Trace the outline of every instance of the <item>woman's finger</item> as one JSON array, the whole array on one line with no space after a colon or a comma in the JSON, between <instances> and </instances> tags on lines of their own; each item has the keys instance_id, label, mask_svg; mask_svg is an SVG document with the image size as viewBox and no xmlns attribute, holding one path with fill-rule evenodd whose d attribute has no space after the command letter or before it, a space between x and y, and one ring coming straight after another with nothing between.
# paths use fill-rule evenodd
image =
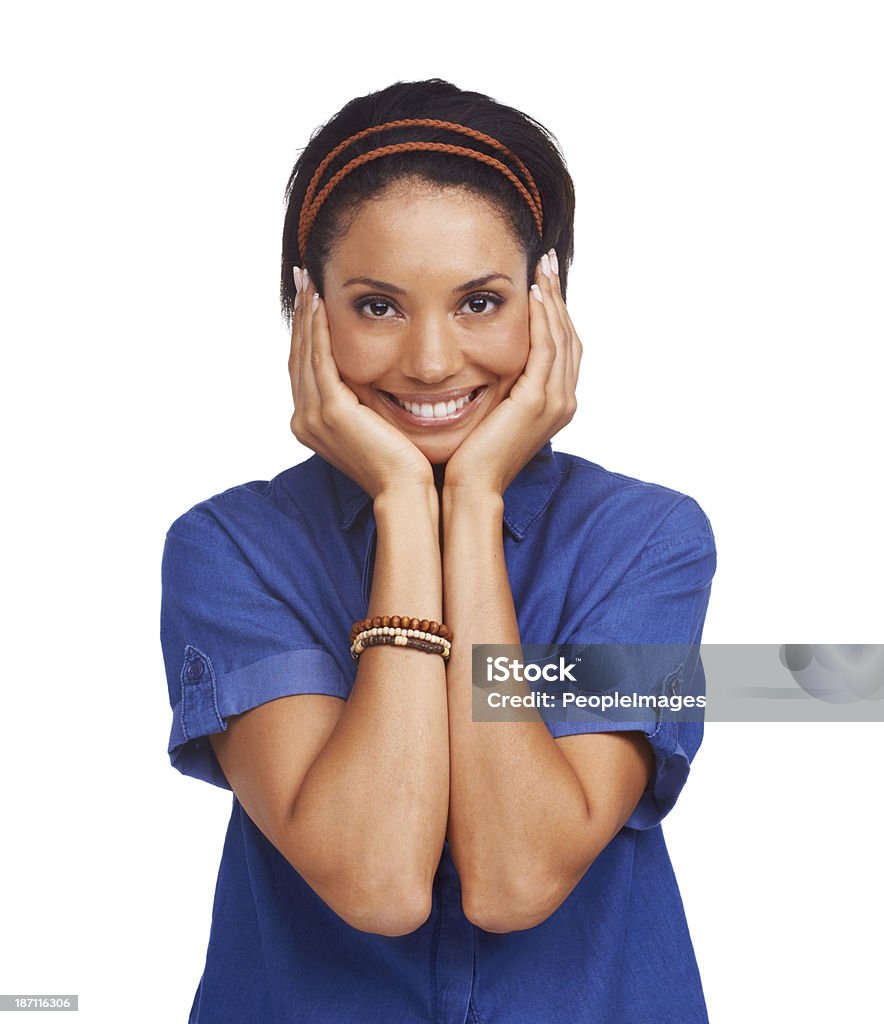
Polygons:
<instances>
[{"instance_id":1,"label":"woman's finger","mask_svg":"<svg viewBox=\"0 0 884 1024\"><path fill-rule=\"evenodd\" d=\"M549 397L554 399L564 393L566 387L570 342L569 332L560 312L557 293L558 289L555 281L549 254L544 254L540 262L539 284L546 308L551 333L556 349L555 358L551 367L547 385Z\"/></svg>"},{"instance_id":2,"label":"woman's finger","mask_svg":"<svg viewBox=\"0 0 884 1024\"><path fill-rule=\"evenodd\" d=\"M556 309L567 339L565 346L566 359L564 369L564 385L570 401L576 404L576 390L580 361L582 353L582 345L567 308L561 289L557 254L553 248L549 253L552 280L553 304Z\"/></svg>"},{"instance_id":3,"label":"woman's finger","mask_svg":"<svg viewBox=\"0 0 884 1024\"><path fill-rule=\"evenodd\" d=\"M529 294L529 331L530 341L528 358L521 377L539 396L544 397L549 374L556 355L555 343L552 337L546 307L540 286L535 279Z\"/></svg>"},{"instance_id":4,"label":"woman's finger","mask_svg":"<svg viewBox=\"0 0 884 1024\"><path fill-rule=\"evenodd\" d=\"M302 340L301 324L303 307L302 292L302 276L300 268L295 266L293 270L293 277L296 293L292 314L292 328L289 359L288 364L293 396L293 400L297 400L298 377L300 370L300 351Z\"/></svg>"},{"instance_id":5,"label":"woman's finger","mask_svg":"<svg viewBox=\"0 0 884 1024\"><path fill-rule=\"evenodd\" d=\"M325 303L318 294L314 293L312 319L312 334L313 369L319 391L323 401L328 401L342 393L343 382L333 355L331 341L330 331Z\"/></svg>"},{"instance_id":6,"label":"woman's finger","mask_svg":"<svg viewBox=\"0 0 884 1024\"><path fill-rule=\"evenodd\" d=\"M550 287L554 307L562 330L564 363L562 367L563 373L562 383L566 389L571 378L573 363L573 342L574 334L573 325L568 314L562 294L558 268L558 258L554 248L547 253L548 264L550 269Z\"/></svg>"},{"instance_id":7,"label":"woman's finger","mask_svg":"<svg viewBox=\"0 0 884 1024\"><path fill-rule=\"evenodd\" d=\"M300 352L299 396L305 413L315 412L318 416L321 407L319 389L316 381L313 363L313 333L312 328L315 305L312 297L317 294L314 286L305 267L303 274L303 288L301 293L302 307L301 325L302 337Z\"/></svg>"}]
</instances>

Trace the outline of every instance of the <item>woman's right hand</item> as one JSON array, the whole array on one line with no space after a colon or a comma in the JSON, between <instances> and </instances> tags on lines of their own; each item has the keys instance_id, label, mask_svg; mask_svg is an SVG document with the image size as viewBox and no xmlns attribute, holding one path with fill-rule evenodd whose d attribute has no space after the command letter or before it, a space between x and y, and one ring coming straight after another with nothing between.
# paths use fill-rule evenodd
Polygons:
<instances>
[{"instance_id":1,"label":"woman's right hand","mask_svg":"<svg viewBox=\"0 0 884 1024\"><path fill-rule=\"evenodd\" d=\"M298 440L334 465L357 483L374 499L380 494L416 486L434 486L432 466L420 450L392 424L361 403L355 394L342 380L333 356L326 309L306 271L293 270L298 293L293 316L293 328L289 367L294 404L291 429Z\"/></svg>"}]
</instances>

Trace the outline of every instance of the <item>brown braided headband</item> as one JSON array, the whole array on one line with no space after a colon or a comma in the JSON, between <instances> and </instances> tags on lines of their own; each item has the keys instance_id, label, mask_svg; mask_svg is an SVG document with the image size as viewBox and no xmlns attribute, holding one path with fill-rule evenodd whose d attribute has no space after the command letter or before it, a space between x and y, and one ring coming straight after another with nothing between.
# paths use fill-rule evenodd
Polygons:
<instances>
[{"instance_id":1,"label":"brown braided headband","mask_svg":"<svg viewBox=\"0 0 884 1024\"><path fill-rule=\"evenodd\" d=\"M524 163L497 139L460 124L432 119L403 119L369 127L349 137L335 147L321 162L311 179L305 194L300 213L298 231L298 248L303 261L309 235L322 205L335 186L346 176L361 165L386 155L412 151L426 151L443 152L471 157L496 169L505 175L522 195L529 207L542 237L543 217L540 195L534 180ZM365 153L347 163L317 192L320 179L333 160L350 145L367 136L388 129L412 126L442 128L465 135L482 142L509 158L519 169L526 181L527 187L510 168L494 157L472 148L441 143L416 141L383 146Z\"/></svg>"}]
</instances>

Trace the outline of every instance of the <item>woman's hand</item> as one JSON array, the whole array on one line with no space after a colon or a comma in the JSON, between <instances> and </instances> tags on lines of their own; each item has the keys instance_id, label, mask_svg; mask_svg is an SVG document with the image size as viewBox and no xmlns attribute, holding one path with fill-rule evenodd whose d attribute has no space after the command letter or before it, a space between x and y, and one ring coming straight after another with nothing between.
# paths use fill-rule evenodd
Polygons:
<instances>
[{"instance_id":1,"label":"woman's hand","mask_svg":"<svg viewBox=\"0 0 884 1024\"><path fill-rule=\"evenodd\" d=\"M445 489L464 486L472 491L484 490L502 495L517 474L547 441L572 419L577 407L576 387L583 348L568 314L560 289L557 258L553 249L538 263L529 303L530 349L525 369L506 398L477 426L452 455L446 467Z\"/></svg>"},{"instance_id":2,"label":"woman's hand","mask_svg":"<svg viewBox=\"0 0 884 1024\"><path fill-rule=\"evenodd\" d=\"M294 276L297 290L289 366L294 404L291 428L298 440L341 470L375 499L379 493L417 486L434 486L432 466L420 450L391 424L360 402L352 390L342 381L332 353L329 327L325 307L307 273L294 268Z\"/></svg>"}]
</instances>

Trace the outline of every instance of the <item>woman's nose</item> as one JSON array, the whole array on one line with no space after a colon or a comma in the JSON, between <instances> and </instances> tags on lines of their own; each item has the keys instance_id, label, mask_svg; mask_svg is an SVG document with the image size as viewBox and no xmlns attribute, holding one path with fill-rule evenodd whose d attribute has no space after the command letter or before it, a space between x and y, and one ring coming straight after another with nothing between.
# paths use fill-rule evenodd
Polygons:
<instances>
[{"instance_id":1,"label":"woman's nose","mask_svg":"<svg viewBox=\"0 0 884 1024\"><path fill-rule=\"evenodd\" d=\"M404 375L429 384L442 382L457 374L464 364L460 341L455 330L446 318L422 317L411 322L401 340L400 355L400 370Z\"/></svg>"}]
</instances>

